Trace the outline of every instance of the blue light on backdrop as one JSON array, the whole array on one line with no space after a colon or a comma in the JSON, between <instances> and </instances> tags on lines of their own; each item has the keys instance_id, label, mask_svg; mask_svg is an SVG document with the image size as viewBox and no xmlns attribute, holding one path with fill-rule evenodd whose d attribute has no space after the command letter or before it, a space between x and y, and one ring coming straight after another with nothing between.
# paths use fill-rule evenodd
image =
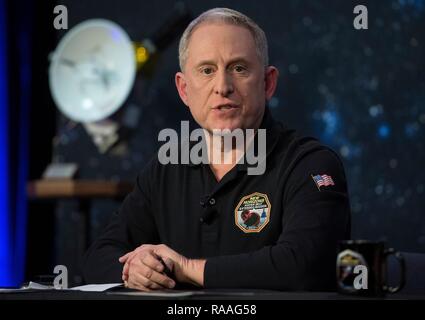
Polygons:
<instances>
[{"instance_id":1,"label":"blue light on backdrop","mask_svg":"<svg viewBox=\"0 0 425 320\"><path fill-rule=\"evenodd\" d=\"M18 124L17 136L14 140L18 147L16 148L17 156L17 164L15 175L17 179L16 189L13 200L15 215L13 246L14 247L13 264L13 277L14 285L19 285L24 281L26 252L27 212L27 204L26 187L28 172L28 163L29 129L30 123L29 119L31 99L31 39L31 29L32 17L30 13L32 10L32 1L26 5L28 11L25 12L24 21L20 23L20 27L18 35L19 67L19 114L16 120Z\"/></svg>"},{"instance_id":2,"label":"blue light on backdrop","mask_svg":"<svg viewBox=\"0 0 425 320\"><path fill-rule=\"evenodd\" d=\"M28 137L31 84L31 9L20 15L22 21L16 29L8 30L6 1L0 0L0 286L20 286L24 280L25 268L27 210L26 187L28 164ZM17 74L18 95L15 102L10 94L9 73ZM18 64L12 64L8 58L9 48L13 48L18 56ZM16 42L9 41L16 38ZM14 109L12 109L12 100Z\"/></svg>"},{"instance_id":3,"label":"blue light on backdrop","mask_svg":"<svg viewBox=\"0 0 425 320\"><path fill-rule=\"evenodd\" d=\"M10 227L10 211L8 185L9 181L8 170L8 139L8 100L7 77L7 36L6 27L5 0L0 0L0 286L11 286L13 281L12 276L11 264Z\"/></svg>"}]
</instances>

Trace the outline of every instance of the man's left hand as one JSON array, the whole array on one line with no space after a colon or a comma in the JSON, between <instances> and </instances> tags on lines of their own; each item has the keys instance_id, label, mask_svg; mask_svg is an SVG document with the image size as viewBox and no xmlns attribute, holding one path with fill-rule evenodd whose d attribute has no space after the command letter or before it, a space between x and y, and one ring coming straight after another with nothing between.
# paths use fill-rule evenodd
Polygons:
<instances>
[{"instance_id":1,"label":"man's left hand","mask_svg":"<svg viewBox=\"0 0 425 320\"><path fill-rule=\"evenodd\" d=\"M152 245L144 244L132 251L119 258L119 262L124 263L123 272L123 279L125 283L128 282L130 263L141 251L147 250L152 252L162 259L166 265L173 273L176 281L184 283L190 283L199 286L203 286L204 270L206 260L193 259L189 259L173 250L164 244L156 245Z\"/></svg>"}]
</instances>

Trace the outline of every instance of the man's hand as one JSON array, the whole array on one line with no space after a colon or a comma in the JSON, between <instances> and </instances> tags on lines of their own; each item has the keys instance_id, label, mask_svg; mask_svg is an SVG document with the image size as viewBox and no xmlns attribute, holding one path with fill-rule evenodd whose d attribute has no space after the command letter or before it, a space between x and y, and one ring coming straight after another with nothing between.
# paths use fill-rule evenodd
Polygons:
<instances>
[{"instance_id":1,"label":"man's hand","mask_svg":"<svg viewBox=\"0 0 425 320\"><path fill-rule=\"evenodd\" d=\"M168 288L174 288L175 282L164 274L164 266L161 261L162 260L173 274L175 279L180 282L190 283L198 286L202 286L204 273L205 260L200 260L188 259L165 245L143 245L119 258L119 262L124 263L122 278L127 287L133 288L145 291L158 290Z\"/></svg>"},{"instance_id":2,"label":"man's hand","mask_svg":"<svg viewBox=\"0 0 425 320\"><path fill-rule=\"evenodd\" d=\"M153 247L147 246L141 246L134 250L119 258L120 263L124 263L122 279L127 287L137 289L144 291L158 290L172 288L175 286L175 282L164 274L164 266L161 261L159 256L155 254Z\"/></svg>"}]
</instances>

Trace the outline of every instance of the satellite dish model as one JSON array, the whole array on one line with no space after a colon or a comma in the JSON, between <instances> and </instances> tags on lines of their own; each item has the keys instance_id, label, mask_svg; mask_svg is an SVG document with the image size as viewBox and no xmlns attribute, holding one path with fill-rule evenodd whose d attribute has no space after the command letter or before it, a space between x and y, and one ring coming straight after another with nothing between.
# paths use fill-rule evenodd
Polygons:
<instances>
[{"instance_id":1,"label":"satellite dish model","mask_svg":"<svg viewBox=\"0 0 425 320\"><path fill-rule=\"evenodd\" d=\"M62 113L73 121L86 123L103 120L118 110L127 98L133 86L137 68L137 62L135 58L135 47L126 32L114 22L102 19L91 19L83 22L71 29L62 39L53 54L49 70L49 83L54 102Z\"/></svg>"},{"instance_id":2,"label":"satellite dish model","mask_svg":"<svg viewBox=\"0 0 425 320\"><path fill-rule=\"evenodd\" d=\"M123 108L124 112L117 112L126 101L133 87L138 71L143 69L146 76L152 73L152 67L158 56L184 29L191 20L191 15L183 2L177 2L169 19L165 20L154 34L140 41L132 41L124 30L117 24L111 21L103 19L93 19L87 20L73 27L61 40L55 51L51 55L51 62L49 68L49 84L53 99L58 108L66 117L75 122L80 122L93 139L100 152L104 153L119 141L119 135L126 136L124 133L134 130L137 126L140 110L136 103L131 103L127 108Z\"/></svg>"}]
</instances>

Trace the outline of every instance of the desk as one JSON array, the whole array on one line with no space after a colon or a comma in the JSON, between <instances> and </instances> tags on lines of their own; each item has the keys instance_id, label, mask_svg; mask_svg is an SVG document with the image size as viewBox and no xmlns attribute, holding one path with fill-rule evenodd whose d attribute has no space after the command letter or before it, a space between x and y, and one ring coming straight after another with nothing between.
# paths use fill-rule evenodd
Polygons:
<instances>
[{"instance_id":1,"label":"desk","mask_svg":"<svg viewBox=\"0 0 425 320\"><path fill-rule=\"evenodd\" d=\"M214 289L209 289L199 290L200 294L197 295L178 297L132 296L122 295L118 293L132 290L123 289L121 290L115 290L104 292L87 292L68 290L44 290L15 293L0 293L0 300L344 300L348 301L357 300L355 301L363 300L367 301L376 300L425 300L425 293L417 294L403 294L402 292L395 294L389 294L385 297L381 298L375 298L345 295L334 292L289 292L269 290L248 289L244 290ZM184 292L182 291L172 290L169 292Z\"/></svg>"}]
</instances>

